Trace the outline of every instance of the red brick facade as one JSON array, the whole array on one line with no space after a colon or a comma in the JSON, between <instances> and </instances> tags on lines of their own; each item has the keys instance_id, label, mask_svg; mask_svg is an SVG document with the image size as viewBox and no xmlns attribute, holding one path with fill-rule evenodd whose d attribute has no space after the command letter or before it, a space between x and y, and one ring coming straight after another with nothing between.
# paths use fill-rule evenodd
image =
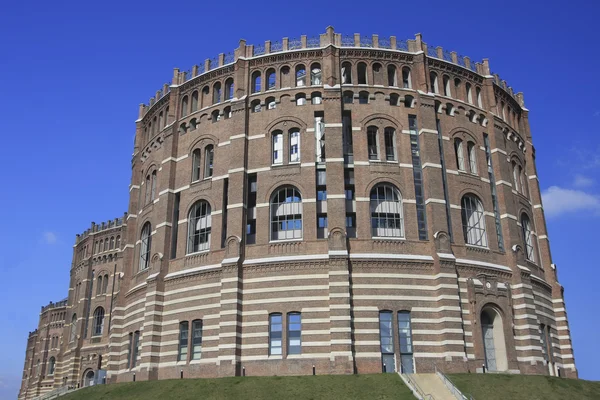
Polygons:
<instances>
[{"instance_id":1,"label":"red brick facade","mask_svg":"<svg viewBox=\"0 0 600 400\"><path fill-rule=\"evenodd\" d=\"M487 60L480 64L424 43L420 35L409 41L359 36L341 36L328 27L326 34L250 47L243 40L233 54L221 55L186 74L175 70L171 86L166 85L147 106L140 107L132 166L129 211L123 219L93 227L77 238L68 300L43 308L38 329L29 336L20 398L28 399L61 386L86 384L88 371L106 370L109 382L185 377L312 374L339 374L380 372L386 359L400 369L400 354L411 358L417 372L432 371L434 364L450 372L478 372L486 362L500 371L577 377L562 290L551 258L535 164L535 153L522 94L516 93L491 72ZM392 358L382 359L380 316L381 311L392 311ZM411 312L412 354L400 349L398 311ZM282 313L282 355L270 347L269 315ZM292 354L289 312L301 312L301 354ZM202 347L194 357L192 324L201 319ZM297 197L285 195L285 204L278 208L275 199L280 188L296 188ZM180 322L188 321L187 354L181 349ZM377 200L384 187L397 194L397 202ZM97 328L94 315L100 306L105 312L102 326ZM196 220L194 204L204 204L203 215ZM57 360L54 374L48 374L50 356ZM472 212L465 212L469 199L477 199ZM48 347L49 338L59 335L56 348ZM150 239L145 241L143 231L148 222ZM62 312L59 323L51 319L54 312ZM487 348L483 331L489 335Z\"/></svg>"}]
</instances>

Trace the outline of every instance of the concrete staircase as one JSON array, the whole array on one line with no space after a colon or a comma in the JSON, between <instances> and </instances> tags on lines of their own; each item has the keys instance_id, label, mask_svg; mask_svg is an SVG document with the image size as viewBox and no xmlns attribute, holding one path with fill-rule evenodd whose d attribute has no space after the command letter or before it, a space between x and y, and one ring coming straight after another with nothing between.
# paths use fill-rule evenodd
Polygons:
<instances>
[{"instance_id":1,"label":"concrete staircase","mask_svg":"<svg viewBox=\"0 0 600 400\"><path fill-rule=\"evenodd\" d=\"M425 395L430 395L432 399L439 400L456 400L456 398L450 390L446 386L438 376L434 373L420 373L418 374L412 374L411 378L416 383L423 393Z\"/></svg>"}]
</instances>

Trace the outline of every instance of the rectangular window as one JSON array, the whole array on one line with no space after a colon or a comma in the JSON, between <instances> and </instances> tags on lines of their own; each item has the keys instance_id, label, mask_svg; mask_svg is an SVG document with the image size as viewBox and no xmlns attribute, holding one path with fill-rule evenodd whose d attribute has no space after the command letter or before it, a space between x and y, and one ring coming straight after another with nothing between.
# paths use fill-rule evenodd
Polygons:
<instances>
[{"instance_id":1,"label":"rectangular window","mask_svg":"<svg viewBox=\"0 0 600 400\"><path fill-rule=\"evenodd\" d=\"M300 160L300 134L298 131L294 131L290 133L290 162L299 162Z\"/></svg>"},{"instance_id":2,"label":"rectangular window","mask_svg":"<svg viewBox=\"0 0 600 400\"><path fill-rule=\"evenodd\" d=\"M282 314L271 314L269 317L269 355L282 355Z\"/></svg>"},{"instance_id":3,"label":"rectangular window","mask_svg":"<svg viewBox=\"0 0 600 400\"><path fill-rule=\"evenodd\" d=\"M187 361L188 349L188 342L189 324L186 320L180 323L179 342L178 361Z\"/></svg>"},{"instance_id":4,"label":"rectangular window","mask_svg":"<svg viewBox=\"0 0 600 400\"><path fill-rule=\"evenodd\" d=\"M246 235L246 244L255 244L256 226L256 215L257 193L257 174L253 173L248 175L247 190L247 212Z\"/></svg>"},{"instance_id":5,"label":"rectangular window","mask_svg":"<svg viewBox=\"0 0 600 400\"><path fill-rule=\"evenodd\" d=\"M347 213L346 216L346 228L347 236L350 238L356 238L356 214L354 213Z\"/></svg>"},{"instance_id":6,"label":"rectangular window","mask_svg":"<svg viewBox=\"0 0 600 400\"><path fill-rule=\"evenodd\" d=\"M328 225L327 214L318 214L317 217L317 238L320 239L327 238L328 232Z\"/></svg>"},{"instance_id":7,"label":"rectangular window","mask_svg":"<svg viewBox=\"0 0 600 400\"><path fill-rule=\"evenodd\" d=\"M288 354L301 354L301 313L288 313L287 329L287 338L288 346L287 350Z\"/></svg>"},{"instance_id":8,"label":"rectangular window","mask_svg":"<svg viewBox=\"0 0 600 400\"><path fill-rule=\"evenodd\" d=\"M352 130L352 126L351 113L348 111L344 111L342 118L342 125L343 145L344 163L353 163L353 149Z\"/></svg>"},{"instance_id":9,"label":"rectangular window","mask_svg":"<svg viewBox=\"0 0 600 400\"><path fill-rule=\"evenodd\" d=\"M417 213L418 231L420 240L427 240L428 236L424 194L422 171L420 156L419 138L418 133L416 115L409 115L409 126L412 158L414 183L415 187L415 196Z\"/></svg>"},{"instance_id":10,"label":"rectangular window","mask_svg":"<svg viewBox=\"0 0 600 400\"><path fill-rule=\"evenodd\" d=\"M205 171L204 177L207 178L212 177L213 173L213 167L214 149L212 145L206 147L205 154L205 168L204 173Z\"/></svg>"},{"instance_id":11,"label":"rectangular window","mask_svg":"<svg viewBox=\"0 0 600 400\"><path fill-rule=\"evenodd\" d=\"M283 135L280 133L278 133L273 135L273 161L272 159L273 164L282 164L283 162Z\"/></svg>"},{"instance_id":12,"label":"rectangular window","mask_svg":"<svg viewBox=\"0 0 600 400\"><path fill-rule=\"evenodd\" d=\"M413 356L412 334L411 329L411 325L410 312L402 311L398 313L398 317L399 339L401 359L401 373L414 373Z\"/></svg>"},{"instance_id":13,"label":"rectangular window","mask_svg":"<svg viewBox=\"0 0 600 400\"><path fill-rule=\"evenodd\" d=\"M202 342L202 320L194 320L192 323L192 360L197 360L201 358Z\"/></svg>"},{"instance_id":14,"label":"rectangular window","mask_svg":"<svg viewBox=\"0 0 600 400\"><path fill-rule=\"evenodd\" d=\"M139 352L139 341L140 333L139 331L135 331L133 337L132 353L131 364L131 368L135 368L137 363L137 359Z\"/></svg>"},{"instance_id":15,"label":"rectangular window","mask_svg":"<svg viewBox=\"0 0 600 400\"><path fill-rule=\"evenodd\" d=\"M379 315L380 341L380 349L382 357L382 371L389 373L395 372L395 363L394 350L393 335L392 312L386 311L382 311Z\"/></svg>"}]
</instances>

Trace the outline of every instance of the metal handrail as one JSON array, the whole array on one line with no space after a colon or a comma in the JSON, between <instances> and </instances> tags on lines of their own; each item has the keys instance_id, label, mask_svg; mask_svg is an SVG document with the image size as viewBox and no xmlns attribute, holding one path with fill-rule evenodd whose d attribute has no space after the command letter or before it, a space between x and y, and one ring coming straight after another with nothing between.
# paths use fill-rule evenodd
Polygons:
<instances>
[{"instance_id":1,"label":"metal handrail","mask_svg":"<svg viewBox=\"0 0 600 400\"><path fill-rule=\"evenodd\" d=\"M434 364L434 368L435 372L440 378L446 386L458 400L476 400L468 393L468 397L464 395L450 379L439 369L438 370L437 364Z\"/></svg>"},{"instance_id":2,"label":"metal handrail","mask_svg":"<svg viewBox=\"0 0 600 400\"><path fill-rule=\"evenodd\" d=\"M401 360L400 363L401 370L399 373L409 384L413 386L413 388L423 400L435 400L435 397L433 395L425 393L421 387L420 387L416 381L411 378L412 374L404 373L403 371L407 370Z\"/></svg>"}]
</instances>

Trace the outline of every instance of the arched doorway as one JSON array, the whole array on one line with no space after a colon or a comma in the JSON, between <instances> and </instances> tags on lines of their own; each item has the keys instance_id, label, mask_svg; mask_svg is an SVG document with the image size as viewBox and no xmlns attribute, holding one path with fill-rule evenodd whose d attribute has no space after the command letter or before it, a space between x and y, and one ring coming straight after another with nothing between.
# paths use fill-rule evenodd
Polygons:
<instances>
[{"instance_id":1,"label":"arched doorway","mask_svg":"<svg viewBox=\"0 0 600 400\"><path fill-rule=\"evenodd\" d=\"M506 351L506 343L504 333L502 317L497 310L492 307L485 307L481 313L481 324L485 363L487 371L507 371L508 366Z\"/></svg>"},{"instance_id":2,"label":"arched doorway","mask_svg":"<svg viewBox=\"0 0 600 400\"><path fill-rule=\"evenodd\" d=\"M88 370L84 375L83 386L85 387L94 385L94 382L95 374L93 370Z\"/></svg>"}]
</instances>

